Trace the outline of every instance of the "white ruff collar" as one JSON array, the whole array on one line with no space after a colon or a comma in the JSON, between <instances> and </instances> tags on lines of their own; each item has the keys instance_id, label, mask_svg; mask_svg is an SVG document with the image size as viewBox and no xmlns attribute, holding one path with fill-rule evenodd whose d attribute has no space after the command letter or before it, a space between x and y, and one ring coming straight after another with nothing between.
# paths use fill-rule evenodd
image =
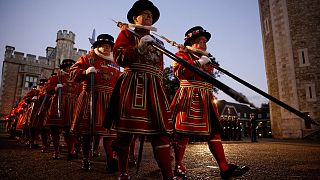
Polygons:
<instances>
[{"instance_id":1,"label":"white ruff collar","mask_svg":"<svg viewBox=\"0 0 320 180\"><path fill-rule=\"evenodd\" d=\"M94 51L96 55L102 58L110 61L114 61L113 57L113 53L111 51L109 56L103 55L103 54L99 52L97 48L95 48Z\"/></svg>"},{"instance_id":2,"label":"white ruff collar","mask_svg":"<svg viewBox=\"0 0 320 180\"><path fill-rule=\"evenodd\" d=\"M157 28L152 26L146 26L137 24L133 24L129 23L128 26L131 28L136 28L145 29L151 31L157 32Z\"/></svg>"},{"instance_id":3,"label":"white ruff collar","mask_svg":"<svg viewBox=\"0 0 320 180\"><path fill-rule=\"evenodd\" d=\"M209 53L206 51L205 51L198 49L195 48L190 46L186 46L187 49L193 52L202 54L203 55L208 56Z\"/></svg>"}]
</instances>

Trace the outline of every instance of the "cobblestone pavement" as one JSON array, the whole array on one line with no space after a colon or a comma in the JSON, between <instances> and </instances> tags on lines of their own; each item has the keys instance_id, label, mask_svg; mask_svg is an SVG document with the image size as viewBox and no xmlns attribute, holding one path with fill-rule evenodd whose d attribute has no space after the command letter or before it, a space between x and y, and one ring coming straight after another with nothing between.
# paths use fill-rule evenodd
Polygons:
<instances>
[{"instance_id":1,"label":"cobblestone pavement","mask_svg":"<svg viewBox=\"0 0 320 180\"><path fill-rule=\"evenodd\" d=\"M289 140L259 139L259 143L252 143L247 140L236 142L223 142L228 162L238 164L247 165L251 168L250 171L237 179L320 179L320 143L315 141L311 142L307 142L302 140ZM81 160L66 161L66 148L62 149L62 160L55 160L51 159L52 153L40 153L40 149L28 149L14 139L9 139L7 134L0 132L0 179L24 179L35 179L39 180L44 179L74 179L78 180L97 179L117 179L117 173L111 174L106 174L105 167L104 156L93 159L92 165L94 169L90 172L84 172L81 168ZM185 164L188 170L188 175L189 179L220 179L219 174L219 170L206 144L197 142L188 146L185 157ZM134 179L148 180L155 179L162 179L161 173L157 166L152 154L152 149L150 143L145 143L144 151L139 174L135 175L135 168L130 168L130 173ZM49 150L53 151L52 146Z\"/></svg>"}]
</instances>

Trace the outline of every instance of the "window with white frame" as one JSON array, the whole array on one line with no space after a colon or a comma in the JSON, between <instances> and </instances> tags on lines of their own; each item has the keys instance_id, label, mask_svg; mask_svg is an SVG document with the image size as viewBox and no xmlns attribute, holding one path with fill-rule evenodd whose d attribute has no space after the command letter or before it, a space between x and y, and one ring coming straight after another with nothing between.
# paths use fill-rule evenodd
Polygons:
<instances>
[{"instance_id":1,"label":"window with white frame","mask_svg":"<svg viewBox=\"0 0 320 180\"><path fill-rule=\"evenodd\" d=\"M308 57L308 49L306 48L302 48L304 49L298 49L297 52L298 52L299 64L300 67L308 66L310 65Z\"/></svg>"},{"instance_id":2,"label":"window with white frame","mask_svg":"<svg viewBox=\"0 0 320 180\"><path fill-rule=\"evenodd\" d=\"M38 80L38 78L34 76L32 76L26 75L25 78L25 83L24 87L27 88L31 88L36 85L36 84Z\"/></svg>"},{"instance_id":3,"label":"window with white frame","mask_svg":"<svg viewBox=\"0 0 320 180\"><path fill-rule=\"evenodd\" d=\"M313 101L311 102L316 101L317 97L316 96L315 84L307 84L305 88L306 92L306 101L310 101L308 102Z\"/></svg>"}]
</instances>

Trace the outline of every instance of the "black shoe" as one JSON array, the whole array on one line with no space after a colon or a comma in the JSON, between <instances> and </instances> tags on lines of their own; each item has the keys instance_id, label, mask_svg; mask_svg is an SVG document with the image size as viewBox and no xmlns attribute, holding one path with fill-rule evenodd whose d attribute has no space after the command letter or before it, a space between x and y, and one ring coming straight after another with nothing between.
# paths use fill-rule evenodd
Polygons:
<instances>
[{"instance_id":1,"label":"black shoe","mask_svg":"<svg viewBox=\"0 0 320 180\"><path fill-rule=\"evenodd\" d=\"M32 144L34 143L30 144L30 147L28 148L32 149L36 149L40 146L37 144Z\"/></svg>"},{"instance_id":2,"label":"black shoe","mask_svg":"<svg viewBox=\"0 0 320 180\"><path fill-rule=\"evenodd\" d=\"M233 164L229 164L229 168L228 170L224 172L220 172L220 175L222 179L230 179L232 177L242 176L244 174L249 171L250 168L247 166L238 166Z\"/></svg>"},{"instance_id":3,"label":"black shoe","mask_svg":"<svg viewBox=\"0 0 320 180\"><path fill-rule=\"evenodd\" d=\"M93 157L100 157L102 155L98 152L94 152L92 156Z\"/></svg>"},{"instance_id":4,"label":"black shoe","mask_svg":"<svg viewBox=\"0 0 320 180\"><path fill-rule=\"evenodd\" d=\"M75 154L69 153L67 157L67 160L70 161L76 159L78 159L78 154Z\"/></svg>"},{"instance_id":5,"label":"black shoe","mask_svg":"<svg viewBox=\"0 0 320 180\"><path fill-rule=\"evenodd\" d=\"M124 173L120 174L120 175L118 179L121 180L131 180L131 178L127 173Z\"/></svg>"},{"instance_id":6,"label":"black shoe","mask_svg":"<svg viewBox=\"0 0 320 180\"><path fill-rule=\"evenodd\" d=\"M187 178L186 171L181 169L179 165L178 168L177 167L174 171L174 176L181 178L182 180L186 180Z\"/></svg>"},{"instance_id":7,"label":"black shoe","mask_svg":"<svg viewBox=\"0 0 320 180\"><path fill-rule=\"evenodd\" d=\"M135 167L137 163L135 159L133 158L129 158L128 162L128 166L131 167Z\"/></svg>"},{"instance_id":8,"label":"black shoe","mask_svg":"<svg viewBox=\"0 0 320 180\"><path fill-rule=\"evenodd\" d=\"M48 153L49 152L47 147L43 146L41 149L41 153Z\"/></svg>"},{"instance_id":9,"label":"black shoe","mask_svg":"<svg viewBox=\"0 0 320 180\"><path fill-rule=\"evenodd\" d=\"M56 153L54 153L52 157L54 160L60 160L61 159L60 154Z\"/></svg>"},{"instance_id":10,"label":"black shoe","mask_svg":"<svg viewBox=\"0 0 320 180\"><path fill-rule=\"evenodd\" d=\"M108 163L106 169L107 174L111 174L117 172L118 170L118 160L116 159L112 159L109 165Z\"/></svg>"},{"instance_id":11,"label":"black shoe","mask_svg":"<svg viewBox=\"0 0 320 180\"><path fill-rule=\"evenodd\" d=\"M88 171L92 170L92 168L89 160L87 159L83 159L82 164L82 169L86 171Z\"/></svg>"}]
</instances>

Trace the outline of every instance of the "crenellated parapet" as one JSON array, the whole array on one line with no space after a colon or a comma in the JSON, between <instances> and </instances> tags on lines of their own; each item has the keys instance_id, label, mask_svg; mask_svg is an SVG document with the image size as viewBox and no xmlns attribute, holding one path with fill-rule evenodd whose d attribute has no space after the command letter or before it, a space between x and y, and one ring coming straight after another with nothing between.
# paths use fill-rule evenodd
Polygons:
<instances>
[{"instance_id":1,"label":"crenellated parapet","mask_svg":"<svg viewBox=\"0 0 320 180\"><path fill-rule=\"evenodd\" d=\"M21 52L15 51L15 47L10 46L6 46L5 57L5 61L14 63L19 64L31 65L38 66L51 66L53 60L48 58L49 57L38 56L31 54L26 54Z\"/></svg>"},{"instance_id":2,"label":"crenellated parapet","mask_svg":"<svg viewBox=\"0 0 320 180\"><path fill-rule=\"evenodd\" d=\"M86 54L88 52L86 50L80 49L77 50L77 48L74 48L73 51L74 56L73 56L72 60L73 58L76 62L77 61L79 57Z\"/></svg>"},{"instance_id":3,"label":"crenellated parapet","mask_svg":"<svg viewBox=\"0 0 320 180\"><path fill-rule=\"evenodd\" d=\"M57 43L59 40L64 40L71 41L74 45L75 41L75 34L71 31L63 30L59 30L57 33L57 41L56 39Z\"/></svg>"},{"instance_id":4,"label":"crenellated parapet","mask_svg":"<svg viewBox=\"0 0 320 180\"><path fill-rule=\"evenodd\" d=\"M14 105L16 100L23 96L26 92L30 90L30 84L36 84L36 81L42 78L49 78L52 73L59 68L60 61L64 59L68 58L76 60L82 55L86 54L87 51L80 49L74 48L75 40L75 35L73 32L65 30L59 30L57 33L56 45L52 47L47 47L45 56L38 56L17 51L14 46L5 46L5 55L2 68L1 88L0 95L0 117L9 113Z\"/></svg>"}]
</instances>

